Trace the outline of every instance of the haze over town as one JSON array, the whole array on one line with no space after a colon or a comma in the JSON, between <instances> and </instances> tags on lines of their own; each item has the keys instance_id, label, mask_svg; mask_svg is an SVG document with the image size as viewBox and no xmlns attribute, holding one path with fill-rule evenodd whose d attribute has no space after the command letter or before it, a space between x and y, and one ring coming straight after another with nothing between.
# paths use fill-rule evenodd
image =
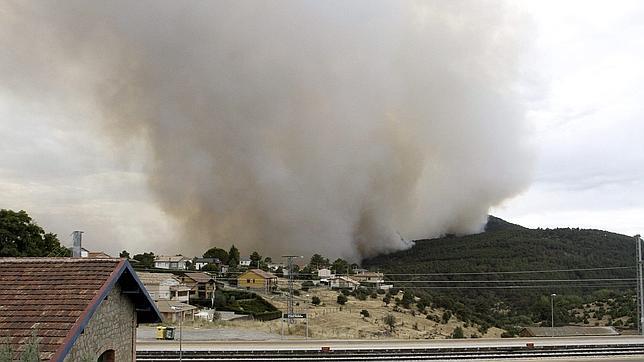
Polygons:
<instances>
[{"instance_id":1,"label":"haze over town","mask_svg":"<svg viewBox=\"0 0 644 362\"><path fill-rule=\"evenodd\" d=\"M631 235L644 231L644 170L643 117L644 51L643 4L623 1L618 8L607 2L518 2L502 7L495 3L443 6L430 10L418 3L401 3L391 15L387 2L358 3L343 16L331 5L301 5L285 14L279 11L253 12L241 5L230 6L233 15L279 34L291 31L271 22L298 13L291 25L309 30L282 40L263 34L261 42L252 34L222 21L216 30L206 21L215 9L210 6L176 16L178 9L160 10L140 24L144 5L129 5L128 17L117 19L124 5L89 6L71 1L58 10L43 4L0 4L0 44L5 51L0 57L0 191L2 207L28 210L38 223L70 246L72 230L84 230L87 245L116 255L120 250L198 253L207 245L237 243L245 254L268 245L283 250L306 251L298 242L309 238L331 255L353 258L405 247L405 241L450 232L476 232L488 212L529 227L573 226L605 229ZM226 80L216 66L219 54L240 52L261 63L221 63L234 68L238 79ZM360 56L402 62L411 74L383 77L395 67L385 61L361 70ZM357 30L349 40L324 30L341 30L358 15L370 17L374 22ZM439 79L427 98L403 99L405 87L421 89ZM223 99L213 82L233 91L245 112L230 111L235 100ZM456 64L456 75L440 78L441 71L456 59L466 62L472 73L463 73L463 64ZM453 15L472 27L443 32ZM283 47L277 60L256 45L262 43ZM465 109L451 94L461 94L472 87ZM461 124L434 112L465 115ZM173 19L172 31L159 27L158 19ZM416 47L419 53L399 51L396 42ZM300 45L311 39L320 48L301 51ZM226 164L226 179L217 179L223 172L212 164ZM161 90L153 95L135 93L150 87ZM441 172L414 174L442 164ZM387 195L382 200L365 196L360 192ZM310 11L328 16L311 22ZM428 54L434 55L428 64L416 62ZM289 79L290 91L282 91L283 79ZM417 44L426 36L431 40L425 48ZM49 44L48 32L61 36ZM304 65L314 58L322 61L314 66ZM288 58L293 62L284 69L279 68ZM282 112L293 101L290 115ZM265 75L260 85L251 80ZM334 130L345 127L342 138ZM249 199L248 189L258 192ZM309 96L315 88L323 93Z\"/></svg>"}]
</instances>

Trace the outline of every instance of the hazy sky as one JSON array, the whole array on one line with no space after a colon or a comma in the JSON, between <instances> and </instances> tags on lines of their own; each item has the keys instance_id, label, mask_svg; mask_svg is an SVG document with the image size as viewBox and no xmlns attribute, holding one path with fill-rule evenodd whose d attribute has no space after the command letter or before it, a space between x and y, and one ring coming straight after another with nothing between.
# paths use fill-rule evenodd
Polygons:
<instances>
[{"instance_id":1,"label":"hazy sky","mask_svg":"<svg viewBox=\"0 0 644 362\"><path fill-rule=\"evenodd\" d=\"M604 229L631 235L644 232L644 32L644 3L623 1L524 1L516 4L529 15L534 26L534 49L525 55L520 91L527 109L537 156L533 182L524 193L490 210L493 214L528 227L554 227L563 226ZM25 209L47 230L57 233L64 244L70 244L72 230L85 230L85 247L115 254L124 247L131 252L150 250L169 253L181 253L179 226L157 204L148 186L145 174L150 150L134 141L122 147L131 147L131 157L112 154L112 146L93 122L87 122L96 111L88 104L74 106L74 99L47 93L36 99L19 98L11 89L0 86L0 208ZM0 34L0 41L7 39L8 34Z\"/></svg>"}]
</instances>

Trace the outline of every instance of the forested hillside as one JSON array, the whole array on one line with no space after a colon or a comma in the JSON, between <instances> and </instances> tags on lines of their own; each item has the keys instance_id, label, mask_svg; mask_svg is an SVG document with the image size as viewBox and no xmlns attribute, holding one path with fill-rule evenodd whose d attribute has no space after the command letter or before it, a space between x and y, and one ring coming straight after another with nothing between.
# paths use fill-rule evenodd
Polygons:
<instances>
[{"instance_id":1,"label":"forested hillside","mask_svg":"<svg viewBox=\"0 0 644 362\"><path fill-rule=\"evenodd\" d=\"M633 237L603 231L565 228L555 229L528 229L491 216L484 233L462 236L449 236L428 240L420 240L410 249L368 259L362 262L363 267L385 272L389 281L396 287L411 291L428 303L449 308L466 320L506 326L513 323L524 324L549 320L551 293L557 294L556 301L561 307L557 318L560 323L572 322L572 317L564 309L570 310L583 303L604 298L629 295L635 287L635 242Z\"/></svg>"}]
</instances>

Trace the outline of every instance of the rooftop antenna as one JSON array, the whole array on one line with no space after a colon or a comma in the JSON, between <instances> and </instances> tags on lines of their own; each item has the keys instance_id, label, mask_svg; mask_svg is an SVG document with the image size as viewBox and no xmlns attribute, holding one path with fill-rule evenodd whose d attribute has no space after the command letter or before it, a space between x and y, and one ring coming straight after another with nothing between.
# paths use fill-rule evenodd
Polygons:
<instances>
[{"instance_id":1,"label":"rooftop antenna","mask_svg":"<svg viewBox=\"0 0 644 362\"><path fill-rule=\"evenodd\" d=\"M72 257L77 258L81 258L82 238L83 231L73 231L71 234L72 238L73 238Z\"/></svg>"}]
</instances>

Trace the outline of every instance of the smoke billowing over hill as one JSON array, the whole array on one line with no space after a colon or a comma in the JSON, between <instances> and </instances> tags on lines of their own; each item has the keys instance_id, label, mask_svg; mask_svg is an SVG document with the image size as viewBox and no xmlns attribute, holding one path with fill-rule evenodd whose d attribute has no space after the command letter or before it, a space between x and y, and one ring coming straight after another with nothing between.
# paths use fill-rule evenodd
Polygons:
<instances>
[{"instance_id":1,"label":"smoke billowing over hill","mask_svg":"<svg viewBox=\"0 0 644 362\"><path fill-rule=\"evenodd\" d=\"M531 156L526 144L524 113L516 92L524 29L518 16L497 2L329 1L249 1L179 2L116 1L104 2L67 1L63 2L10 2L0 6L0 44L11 51L0 56L0 79L16 98L36 99L54 94L65 102L83 104L96 111L95 118L120 153L132 150L120 144L133 141L145 144L150 153L149 184L164 210L182 222L187 240L194 240L196 251L208 245L234 243L246 250L257 249L267 254L316 252L353 259L408 247L406 240L481 230L490 207L519 192L529 181Z\"/></svg>"}]
</instances>

